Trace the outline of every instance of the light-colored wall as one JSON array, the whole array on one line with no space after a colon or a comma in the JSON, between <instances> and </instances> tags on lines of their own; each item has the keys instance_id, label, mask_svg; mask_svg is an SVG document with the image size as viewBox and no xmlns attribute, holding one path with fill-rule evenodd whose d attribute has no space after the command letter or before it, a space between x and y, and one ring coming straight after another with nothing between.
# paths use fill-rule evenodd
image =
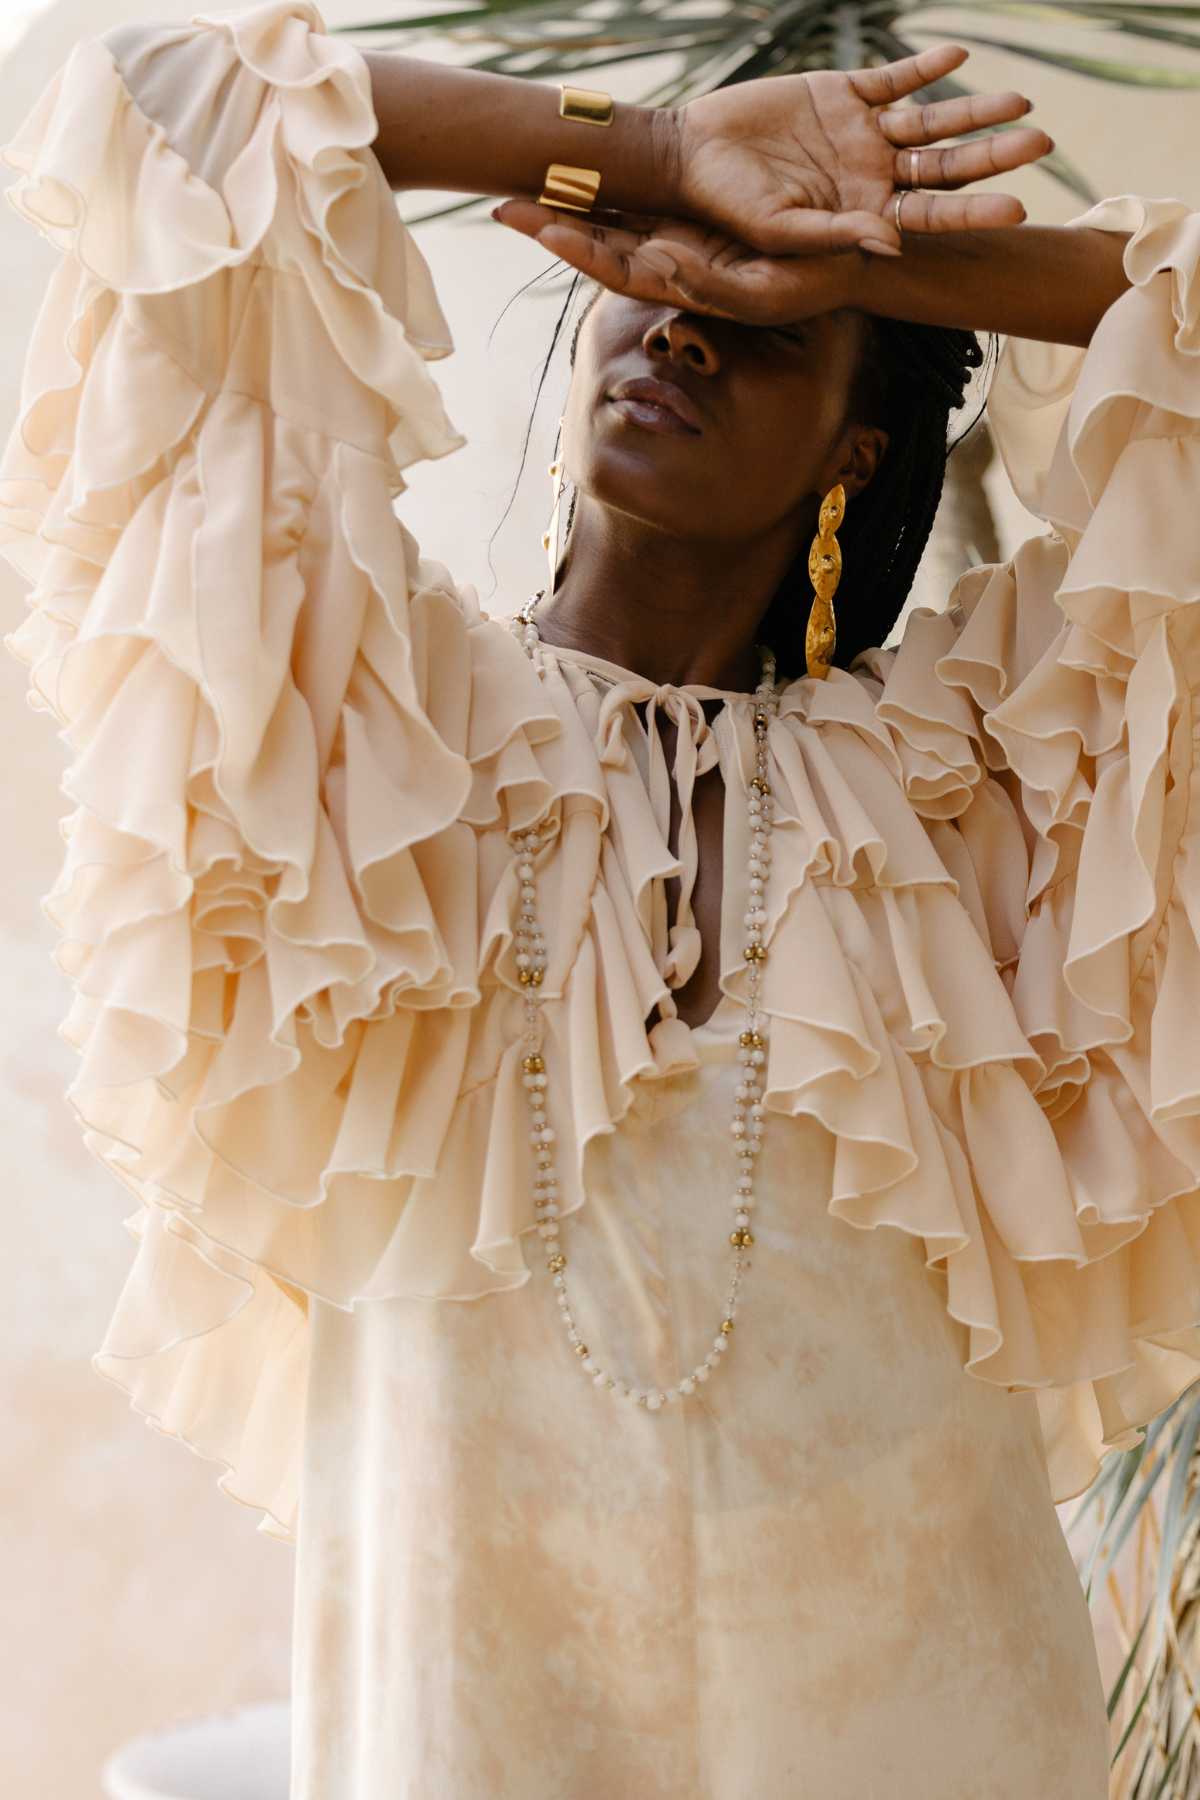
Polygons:
<instances>
[{"instance_id":1,"label":"light-colored wall","mask_svg":"<svg viewBox=\"0 0 1200 1800\"><path fill-rule=\"evenodd\" d=\"M3 914L0 923L0 990L5 996L0 1117L8 1152L8 1196L0 1215L3 1285L0 1333L0 1583L5 1600L0 1715L5 1791L39 1800L93 1800L104 1756L134 1734L173 1719L287 1693L293 1555L255 1531L256 1516L218 1493L215 1469L144 1427L118 1391L92 1374L87 1360L101 1339L132 1250L120 1223L130 1199L84 1152L63 1095L76 1059L55 1033L67 1006L67 985L50 960L52 933L37 904L58 872L61 751L48 720L23 706L24 671L9 657L0 658L8 779L3 785ZM487 344L501 307L545 261L529 244L487 222L422 227L459 351L437 370L451 415L472 440L452 461L416 469L403 508L428 549L478 585L483 605L505 613L540 582L549 454L564 378L562 366L547 398L518 503L496 542L494 583L486 544L509 496L540 359L557 309L552 299L520 299ZM979 51L972 69L978 86L1020 86L1038 101L1038 116L1106 192L1170 192L1200 204L1194 97L1122 92ZM200 8L177 0L56 0L0 63L0 139L7 139L78 36L135 17L182 21ZM55 256L7 207L0 210L0 428L15 415L23 345ZM1035 220L1062 221L1083 208L1040 175L1011 178ZM996 468L989 477L1006 553L1028 524ZM0 627L8 632L22 613L21 585L0 568ZM326 0L328 23L388 14L388 5ZM938 604L946 573L933 544L916 598ZM646 76L615 75L609 85L628 98ZM936 17L937 35L951 35L955 14Z\"/></svg>"}]
</instances>

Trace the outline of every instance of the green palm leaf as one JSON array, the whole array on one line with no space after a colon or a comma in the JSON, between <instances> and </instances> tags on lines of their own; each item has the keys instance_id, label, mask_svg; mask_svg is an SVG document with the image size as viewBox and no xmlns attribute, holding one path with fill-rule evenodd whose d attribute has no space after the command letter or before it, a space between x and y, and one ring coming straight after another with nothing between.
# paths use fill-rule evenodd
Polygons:
<instances>
[{"instance_id":1,"label":"green palm leaf","mask_svg":"<svg viewBox=\"0 0 1200 1800\"><path fill-rule=\"evenodd\" d=\"M1136 1658L1146 1627L1149 1615L1149 1609L1147 1609L1139 1625L1138 1632L1131 1645L1113 1688L1107 1699L1107 1713L1110 1720L1120 1699L1129 1676L1136 1664ZM1116 1756L1120 1755L1132 1727L1132 1720L1125 1732L1116 1752ZM1139 1710L1145 1699L1144 1692L1135 1710Z\"/></svg>"},{"instance_id":2,"label":"green palm leaf","mask_svg":"<svg viewBox=\"0 0 1200 1800\"><path fill-rule=\"evenodd\" d=\"M1166 42L1194 51L1200 51L1200 31L1179 28L1180 18L1200 18L1200 7L1173 7L1161 10L1162 15L1171 17L1171 26L1153 23L1150 15L1160 12L1159 8L1111 4L1094 4L1092 0L1055 0L1049 4L1039 4L1032 0L956 0L956 10L964 12L976 11L1039 25L1089 26L1097 30L1140 37L1151 41ZM905 16L910 19L927 8L924 0L918 0L918 4L909 8ZM1019 53L1020 47L1009 44L1008 48Z\"/></svg>"},{"instance_id":3,"label":"green palm leaf","mask_svg":"<svg viewBox=\"0 0 1200 1800\"><path fill-rule=\"evenodd\" d=\"M1090 1604L1101 1581L1112 1580L1118 1555L1136 1525L1146 1527L1152 1542L1161 1528L1154 1593L1143 1607L1135 1635L1107 1699L1108 1716L1113 1719L1136 1671L1136 1696L1112 1756L1114 1770L1127 1752L1136 1758L1136 1769L1120 1780L1119 1800L1193 1800L1195 1772L1200 1762L1200 1711L1194 1669L1200 1644L1196 1603L1200 1593L1200 1387L1194 1385L1146 1427L1144 1442L1121 1455L1107 1457L1067 1528L1068 1537L1091 1510L1099 1509L1103 1520L1083 1577ZM1156 1490L1161 1496L1164 1478L1167 1490L1160 1529L1152 1500Z\"/></svg>"},{"instance_id":4,"label":"green palm leaf","mask_svg":"<svg viewBox=\"0 0 1200 1800\"><path fill-rule=\"evenodd\" d=\"M696 0L588 0L576 11L556 0L480 0L473 4L335 29L409 36L435 31L460 44L489 46L466 66L492 72L555 80L583 79L599 70L668 56L676 62L676 72L639 97L647 104L680 104L699 92L763 76L832 67L857 67L914 53L915 46L895 28L901 18L925 35L916 18L938 0L919 0L907 7L883 0L717 0L709 11L696 11ZM1135 0L960 0L961 10L1040 27L1063 23L1200 50L1200 32L1187 29L1187 20L1200 20L1200 5L1137 4ZM1200 73L1053 49L1027 40L1013 41L967 30L954 34L964 40L1116 84L1173 89L1200 88ZM1057 147L1036 166L1090 206L1098 197L1081 169ZM922 89L922 100L969 94L972 89L950 79ZM456 202L422 216L427 219L466 214L478 201Z\"/></svg>"},{"instance_id":5,"label":"green palm leaf","mask_svg":"<svg viewBox=\"0 0 1200 1800\"><path fill-rule=\"evenodd\" d=\"M1043 50L1025 43L1007 41L968 31L956 31L955 40L974 43L1059 67L1096 79L1124 84L1160 88L1200 88L1200 72L1191 72L1082 56L1062 51Z\"/></svg>"}]
</instances>

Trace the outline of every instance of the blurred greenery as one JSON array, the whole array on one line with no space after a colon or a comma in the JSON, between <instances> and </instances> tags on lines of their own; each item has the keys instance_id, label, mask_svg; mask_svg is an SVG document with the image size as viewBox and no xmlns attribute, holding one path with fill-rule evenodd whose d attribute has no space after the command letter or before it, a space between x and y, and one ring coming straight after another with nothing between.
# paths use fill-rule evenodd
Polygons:
<instances>
[{"instance_id":1,"label":"blurred greenery","mask_svg":"<svg viewBox=\"0 0 1200 1800\"><path fill-rule=\"evenodd\" d=\"M1107 1701L1110 1721L1132 1681L1124 1727L1112 1753L1114 1766L1132 1744L1119 1789L1115 1785L1110 1800L1194 1800L1200 1792L1200 1698L1195 1679L1200 1571L1200 1389L1193 1385L1146 1428L1144 1443L1108 1457L1066 1528L1069 1537L1095 1512L1095 1537L1081 1572L1090 1605L1106 1592L1131 1641ZM1119 1556L1148 1547L1155 1590L1137 1607L1134 1620L1114 1574ZM1128 1542L1137 1532L1141 1545Z\"/></svg>"},{"instance_id":2,"label":"blurred greenery","mask_svg":"<svg viewBox=\"0 0 1200 1800\"><path fill-rule=\"evenodd\" d=\"M459 45L482 47L464 66L532 78L583 82L608 68L666 56L674 58L673 73L637 96L643 104L678 104L701 92L757 77L822 69L864 67L914 54L921 47L906 34L915 29L931 36L921 17L946 3L900 7L883 0L621 0L589 0L575 9L560 0L468 0L457 7L337 27L340 32L379 33L395 38L435 34ZM977 15L982 30L954 29L952 39L1056 66L1087 79L1151 89L1200 88L1200 61L1195 71L1106 55L1084 55L1042 42L1042 32L1054 27L1081 28L1125 40L1169 44L1200 53L1200 5L1141 4L1134 0L1056 0L1050 5L1017 0L952 0L955 14ZM1058 147L1036 166L1088 205L1100 198L1080 168ZM952 76L927 85L915 98L925 101L965 95L975 91ZM481 203L473 198L437 209L426 218L467 211Z\"/></svg>"}]
</instances>

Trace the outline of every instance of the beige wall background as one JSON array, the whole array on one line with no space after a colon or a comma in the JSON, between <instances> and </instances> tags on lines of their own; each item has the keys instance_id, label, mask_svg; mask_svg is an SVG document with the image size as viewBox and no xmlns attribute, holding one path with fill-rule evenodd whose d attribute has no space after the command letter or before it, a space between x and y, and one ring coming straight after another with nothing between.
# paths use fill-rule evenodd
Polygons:
<instances>
[{"instance_id":1,"label":"beige wall background","mask_svg":"<svg viewBox=\"0 0 1200 1800\"><path fill-rule=\"evenodd\" d=\"M55 1033L68 1004L67 984L50 959L52 932L38 905L58 872L61 750L50 723L24 706L24 670L4 655L0 675L8 779L3 784L3 911L0 917L0 1120L7 1152L7 1196L0 1213L0 1419L0 1591L4 1596L0 1729L6 1792L43 1800L93 1800L103 1759L130 1736L190 1716L286 1695L289 1678L292 1551L256 1532L257 1515L217 1491L218 1470L148 1428L89 1366L133 1251L120 1223L129 1197L83 1150L64 1098L75 1056ZM510 494L539 365L558 309L552 297L519 299L487 342L504 303L546 263L540 251L487 221L421 227L458 348L438 369L449 411L471 440L451 461L416 469L402 509L428 549L477 585L484 606L508 613L542 580L548 461L566 368L550 384L519 496L489 560L488 541ZM1172 194L1200 205L1199 102L1194 95L1114 89L979 49L967 69L977 87L1019 87L1037 102L1036 116L1104 193ZM6 141L78 38L133 17L185 21L201 6L166 0L0 0L0 141ZM0 428L6 435L16 411L23 347L55 256L7 207L0 208ZM1026 172L1007 181L1037 222L1063 222L1084 207L1042 175ZM960 563L946 519L924 562L914 601L940 605ZM995 466L987 475L1006 555L1032 525ZM328 24L388 16L387 0L325 0ZM0 631L11 631L23 611L23 584L0 568ZM925 17L924 42L979 22L950 10ZM1096 50L1096 40L1055 28L1049 41ZM631 99L654 70L608 84ZM414 214L434 197L412 196L404 210Z\"/></svg>"}]
</instances>

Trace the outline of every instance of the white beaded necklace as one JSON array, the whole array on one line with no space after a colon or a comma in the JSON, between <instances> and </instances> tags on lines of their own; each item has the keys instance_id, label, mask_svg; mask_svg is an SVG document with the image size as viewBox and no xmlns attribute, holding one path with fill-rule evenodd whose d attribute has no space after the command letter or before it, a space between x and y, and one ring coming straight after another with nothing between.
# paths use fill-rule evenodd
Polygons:
<instances>
[{"instance_id":1,"label":"white beaded necklace","mask_svg":"<svg viewBox=\"0 0 1200 1800\"><path fill-rule=\"evenodd\" d=\"M568 1295L559 1219L560 1190L553 1149L556 1135L547 1118L541 987L548 958L537 906L536 856L549 839L533 831L508 833L517 861L521 908L515 934L518 977L525 994L523 1081L530 1108L530 1138L535 1164L533 1202L559 1311L573 1354L594 1385L653 1412L695 1393L719 1364L732 1342L743 1274L752 1266L746 1251L754 1244L749 1222L754 1203L754 1169L764 1130L763 1081L768 1046L758 1005L760 969L767 956L765 890L771 857L770 840L773 806L767 774L767 728L778 707L774 653L760 645L761 677L754 694L755 773L746 788L751 838L748 867L749 907L746 913L747 1028L739 1034L738 1051L744 1074L736 1090L731 1128L739 1177L731 1200L735 1224L728 1241L733 1253L728 1292L720 1327L708 1355L671 1388L641 1387L613 1375L594 1359L580 1331ZM539 632L532 614L544 595L540 591L514 617L509 626L543 679Z\"/></svg>"}]
</instances>

